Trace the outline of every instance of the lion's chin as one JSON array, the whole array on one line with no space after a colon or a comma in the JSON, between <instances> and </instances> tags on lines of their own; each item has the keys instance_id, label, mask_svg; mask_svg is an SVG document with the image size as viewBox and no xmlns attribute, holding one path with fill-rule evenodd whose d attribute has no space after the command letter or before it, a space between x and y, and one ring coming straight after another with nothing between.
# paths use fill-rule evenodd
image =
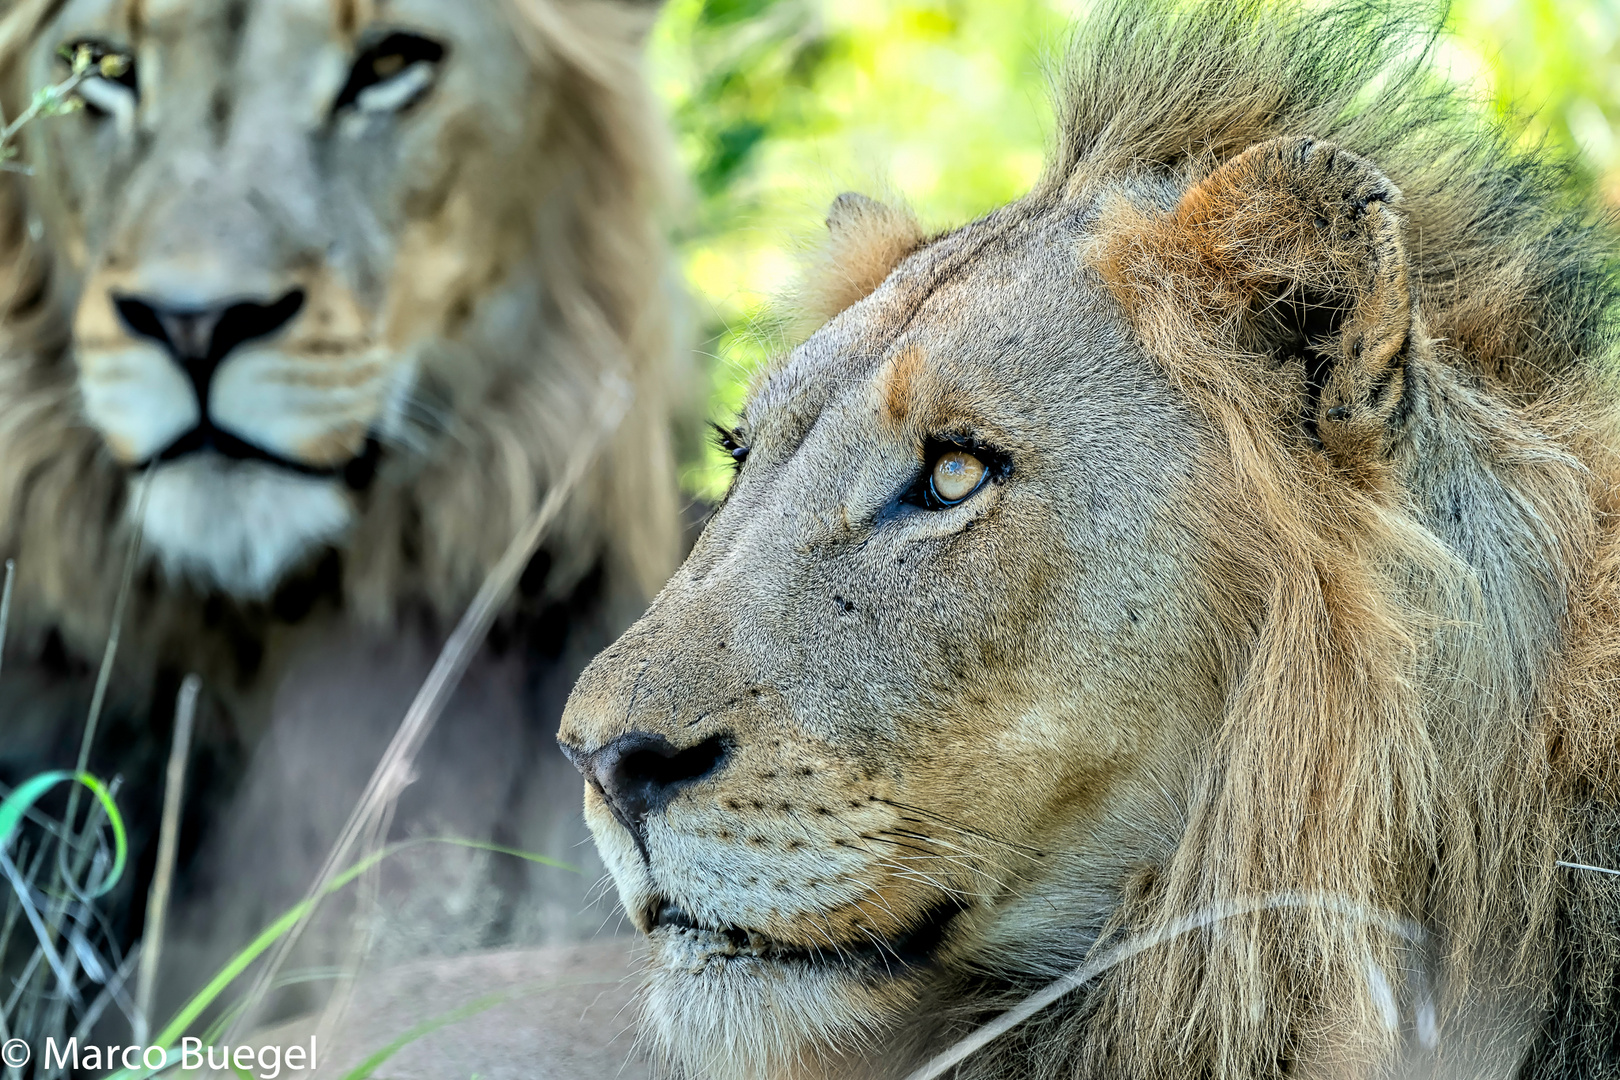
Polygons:
<instances>
[{"instance_id":1,"label":"lion's chin","mask_svg":"<svg viewBox=\"0 0 1620 1080\"><path fill-rule=\"evenodd\" d=\"M654 933L645 1007L646 1030L663 1056L679 1066L679 1075L710 1080L764 1080L801 1074L815 1060L864 1045L915 998L891 980L871 981L869 974L851 966L756 954L726 941L703 941L690 932L672 933L661 930Z\"/></svg>"},{"instance_id":2,"label":"lion's chin","mask_svg":"<svg viewBox=\"0 0 1620 1080\"><path fill-rule=\"evenodd\" d=\"M855 1052L870 1055L883 1033L914 1007L934 950L957 909L952 905L928 913L911 933L884 945L822 947L783 945L746 929L701 927L683 913L665 904L652 931L646 1014L650 1030L661 1050L688 1075L725 1080L758 1080L793 1075L816 1075L811 1063Z\"/></svg>"},{"instance_id":3,"label":"lion's chin","mask_svg":"<svg viewBox=\"0 0 1620 1080\"><path fill-rule=\"evenodd\" d=\"M296 473L267 462L230 460L212 453L198 453L165 463L134 483L128 511L133 515L144 497L143 543L170 577L246 599L263 599L291 569L317 550L338 540L351 524L353 509L339 481Z\"/></svg>"}]
</instances>

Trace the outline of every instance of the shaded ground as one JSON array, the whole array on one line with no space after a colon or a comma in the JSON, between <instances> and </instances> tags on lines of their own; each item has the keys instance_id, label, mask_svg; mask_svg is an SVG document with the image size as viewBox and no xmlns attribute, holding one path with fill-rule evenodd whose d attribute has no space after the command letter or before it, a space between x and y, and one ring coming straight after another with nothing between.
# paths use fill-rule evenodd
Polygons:
<instances>
[{"instance_id":1,"label":"shaded ground","mask_svg":"<svg viewBox=\"0 0 1620 1080\"><path fill-rule=\"evenodd\" d=\"M403 965L361 979L335 1032L318 1040L318 1068L314 1073L282 1071L284 1077L346 1078L368 1059L382 1058L369 1075L376 1080L646 1080L653 1074L634 1042L634 996L637 941L621 938L584 945L485 953ZM320 1019L309 1015L249 1038L252 1046L308 1046Z\"/></svg>"}]
</instances>

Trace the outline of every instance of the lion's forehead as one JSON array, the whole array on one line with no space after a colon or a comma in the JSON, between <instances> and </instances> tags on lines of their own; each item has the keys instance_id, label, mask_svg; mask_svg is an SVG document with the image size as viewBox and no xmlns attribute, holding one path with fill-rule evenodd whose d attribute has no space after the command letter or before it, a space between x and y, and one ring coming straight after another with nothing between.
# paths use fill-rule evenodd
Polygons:
<instances>
[{"instance_id":1,"label":"lion's forehead","mask_svg":"<svg viewBox=\"0 0 1620 1080\"><path fill-rule=\"evenodd\" d=\"M1148 365L1144 352L1084 255L1085 234L1072 215L1025 224L1010 236L1004 224L990 219L951 235L941 245L971 251L941 272L950 254L925 251L900 266L877 290L845 311L758 378L745 410L746 427L770 438L802 439L815 424L835 427L848 423L919 437L955 429L1027 434L1046 412L1070 413L1070 389L1080 384L1102 398L1136 398ZM973 248L976 229L995 234L998 242Z\"/></svg>"},{"instance_id":2,"label":"lion's forehead","mask_svg":"<svg viewBox=\"0 0 1620 1080\"><path fill-rule=\"evenodd\" d=\"M158 45L180 42L209 49L201 58L209 69L222 75L242 66L241 46L252 39L299 37L307 40L325 37L339 44L355 24L341 16L342 9L354 6L338 0L232 0L228 4L206 0L72 0L62 8L52 27L69 33L93 30L109 35L108 43L121 46Z\"/></svg>"}]
</instances>

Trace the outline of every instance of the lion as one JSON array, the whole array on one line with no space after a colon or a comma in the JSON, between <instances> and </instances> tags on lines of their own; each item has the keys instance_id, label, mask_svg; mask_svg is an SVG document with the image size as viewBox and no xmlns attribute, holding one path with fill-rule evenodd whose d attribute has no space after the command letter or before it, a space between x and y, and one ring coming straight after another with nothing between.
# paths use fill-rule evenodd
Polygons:
<instances>
[{"instance_id":1,"label":"lion","mask_svg":"<svg viewBox=\"0 0 1620 1080\"><path fill-rule=\"evenodd\" d=\"M25 126L19 156L32 173L0 176L0 293L6 338L0 357L0 550L17 568L4 674L3 779L73 764L132 543L139 545L113 680L90 762L93 773L122 776L137 865L149 868L176 689L188 671L204 683L182 853L203 847L290 691L305 694L307 742L274 791L260 787L247 833L228 842L291 903L319 864L293 868L268 854L277 822L294 847L326 842L297 815L318 799L349 808L388 731L365 730L359 752L347 745L355 697L388 702L393 725L424 668L392 663L390 634L434 647L575 456L600 450L551 527L497 633L507 705L475 704L505 727L451 716L469 773L499 802L535 768L530 741L573 777L549 743L565 688L586 658L627 624L677 564L684 540L671 440L689 394L670 260L660 218L669 185L662 125L641 70L641 47L659 5L635 0L329 0L18 0L0 20L0 106L16 118L36 89L64 81L73 55L88 51L97 66L76 91L81 110ZM315 693L287 673L309 659L364 689L346 697ZM255 883L238 887L260 904L227 946L240 947L275 911ZM140 875L125 888L123 942L139 934ZM327 784L319 767L345 755L343 784ZM345 645L349 630L385 644Z\"/></svg>"},{"instance_id":2,"label":"lion","mask_svg":"<svg viewBox=\"0 0 1620 1080\"><path fill-rule=\"evenodd\" d=\"M1060 87L1056 152L1031 193L966 226L929 236L904 211L849 194L828 215L830 253L804 294L826 302L824 326L760 374L725 441L738 473L691 554L642 619L586 669L568 702L559 739L585 777L585 814L629 918L650 942L643 1029L676 1075L719 1080L900 1077L1613 1076L1620 1058L1620 410L1614 342L1619 248L1612 223L1567 191L1564 167L1433 73L1438 17L1352 2L1300 7L1120 0L1097 5L1079 32Z\"/></svg>"}]
</instances>

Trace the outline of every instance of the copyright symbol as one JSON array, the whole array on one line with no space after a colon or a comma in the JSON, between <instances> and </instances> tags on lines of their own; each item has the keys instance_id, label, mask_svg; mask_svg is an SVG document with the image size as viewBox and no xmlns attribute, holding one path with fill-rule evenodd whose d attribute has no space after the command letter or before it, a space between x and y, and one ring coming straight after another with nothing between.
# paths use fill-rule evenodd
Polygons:
<instances>
[{"instance_id":1,"label":"copyright symbol","mask_svg":"<svg viewBox=\"0 0 1620 1080\"><path fill-rule=\"evenodd\" d=\"M19 1068L27 1064L31 1057L31 1049L27 1042L20 1038L13 1038L0 1045L0 1061L10 1067Z\"/></svg>"}]
</instances>

